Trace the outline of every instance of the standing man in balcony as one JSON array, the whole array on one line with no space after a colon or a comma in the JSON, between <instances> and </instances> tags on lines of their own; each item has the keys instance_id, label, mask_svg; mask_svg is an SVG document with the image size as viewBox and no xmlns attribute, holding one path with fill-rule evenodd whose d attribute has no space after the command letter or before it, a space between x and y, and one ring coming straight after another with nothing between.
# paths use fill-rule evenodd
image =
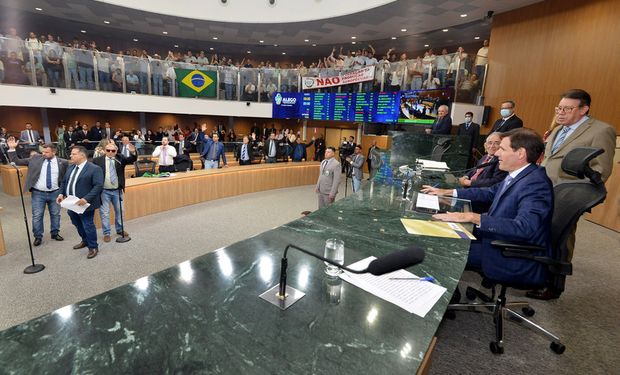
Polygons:
<instances>
[{"instance_id":1,"label":"standing man in balcony","mask_svg":"<svg viewBox=\"0 0 620 375\"><path fill-rule=\"evenodd\" d=\"M501 106L500 111L501 118L496 121L491 129L490 133L497 132L503 133L516 128L523 128L523 121L516 115L514 111L515 107L515 102L511 100L506 101L502 102Z\"/></svg>"},{"instance_id":2,"label":"standing man in balcony","mask_svg":"<svg viewBox=\"0 0 620 375\"><path fill-rule=\"evenodd\" d=\"M33 246L37 246L41 245L44 231L44 225L43 220L46 204L49 210L51 226L51 238L60 241L64 239L59 235L60 226L60 207L56 202L56 196L61 185L68 166L67 160L56 157L56 146L52 143L43 145L43 151L41 155L38 154L28 158L18 158L15 151L19 143L13 137L9 137L7 141L9 161L21 166L28 166L28 171L24 191L31 191L32 215L32 227L34 238Z\"/></svg>"}]
</instances>

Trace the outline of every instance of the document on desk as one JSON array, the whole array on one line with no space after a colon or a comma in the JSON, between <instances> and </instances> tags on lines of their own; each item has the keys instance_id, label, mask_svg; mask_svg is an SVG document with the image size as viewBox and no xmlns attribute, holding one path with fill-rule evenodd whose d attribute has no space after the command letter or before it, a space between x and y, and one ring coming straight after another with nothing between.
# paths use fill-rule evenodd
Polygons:
<instances>
[{"instance_id":1,"label":"document on desk","mask_svg":"<svg viewBox=\"0 0 620 375\"><path fill-rule=\"evenodd\" d=\"M420 164L422 164L422 169L425 170L449 170L449 168L446 162L440 162L432 160L422 159L417 159L416 162Z\"/></svg>"},{"instance_id":2,"label":"document on desk","mask_svg":"<svg viewBox=\"0 0 620 375\"><path fill-rule=\"evenodd\" d=\"M70 195L63 199L60 205L63 208L70 210L79 214L82 214L90 205L89 203L85 203L87 204L81 206L76 203L81 199L75 196Z\"/></svg>"},{"instance_id":3,"label":"document on desk","mask_svg":"<svg viewBox=\"0 0 620 375\"><path fill-rule=\"evenodd\" d=\"M436 210L438 211L440 207L439 206L439 196L435 195L426 194L418 192L417 195L416 204L416 208L426 208Z\"/></svg>"},{"instance_id":4,"label":"document on desk","mask_svg":"<svg viewBox=\"0 0 620 375\"><path fill-rule=\"evenodd\" d=\"M376 276L369 274L354 274L343 271L340 276L340 278L372 294L423 318L429 312L446 290L447 289L431 282L406 278L415 278L417 276L405 270L399 270L394 272L380 276ZM368 264L376 258L371 256L348 266L353 269L360 270L367 268ZM391 278L399 278L399 280L394 280Z\"/></svg>"},{"instance_id":5,"label":"document on desk","mask_svg":"<svg viewBox=\"0 0 620 375\"><path fill-rule=\"evenodd\" d=\"M401 222L409 234L437 237L450 238L457 238L475 240L475 236L463 227L462 224L456 223L437 221L401 218Z\"/></svg>"}]
</instances>

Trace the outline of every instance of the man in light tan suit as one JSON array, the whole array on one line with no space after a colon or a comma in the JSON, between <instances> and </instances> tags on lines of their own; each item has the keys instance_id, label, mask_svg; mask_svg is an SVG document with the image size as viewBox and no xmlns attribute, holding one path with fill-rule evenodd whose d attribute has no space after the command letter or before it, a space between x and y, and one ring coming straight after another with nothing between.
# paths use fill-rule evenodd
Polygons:
<instances>
[{"instance_id":1,"label":"man in light tan suit","mask_svg":"<svg viewBox=\"0 0 620 375\"><path fill-rule=\"evenodd\" d=\"M546 169L547 174L553 183L557 184L563 180L573 180L577 177L568 175L561 170L561 164L564 157L569 151L579 147L591 147L605 149L603 153L589 163L593 169L601 173L603 181L607 180L612 170L616 139L615 129L608 124L588 116L592 97L585 91L580 89L573 89L564 93L557 107L555 107L557 126L549 136L545 151L545 156L542 164ZM531 298L546 300L560 297L560 292L548 287L542 290L529 291L526 295ZM567 241L568 254L569 262L572 258L575 242L575 226Z\"/></svg>"},{"instance_id":2,"label":"man in light tan suit","mask_svg":"<svg viewBox=\"0 0 620 375\"><path fill-rule=\"evenodd\" d=\"M325 159L321 162L320 173L315 190L318 195L318 201L319 209L325 207L334 202L335 198L337 194L340 181L341 171L341 164L335 158L335 147L328 147L325 152Z\"/></svg>"}]
</instances>

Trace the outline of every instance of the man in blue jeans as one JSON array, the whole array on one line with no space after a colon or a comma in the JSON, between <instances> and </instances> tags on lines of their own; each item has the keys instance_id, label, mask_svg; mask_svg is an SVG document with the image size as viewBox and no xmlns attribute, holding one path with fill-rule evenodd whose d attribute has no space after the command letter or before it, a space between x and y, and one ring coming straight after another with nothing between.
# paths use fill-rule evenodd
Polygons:
<instances>
[{"instance_id":1,"label":"man in blue jeans","mask_svg":"<svg viewBox=\"0 0 620 375\"><path fill-rule=\"evenodd\" d=\"M228 167L226 158L225 153L224 145L219 141L219 135L216 133L214 133L211 139L207 137L205 139L205 144L201 156L204 160L204 169L215 169L219 168L220 157L224 163L224 167Z\"/></svg>"},{"instance_id":2,"label":"man in blue jeans","mask_svg":"<svg viewBox=\"0 0 620 375\"><path fill-rule=\"evenodd\" d=\"M137 158L136 150L134 145L129 143L125 146L128 151L128 156L118 152L118 148L114 142L110 142L104 146L105 156L98 157L93 159L93 163L98 166L103 170L104 178L103 189L101 195L101 206L99 210L105 242L111 242L110 207L111 202L113 206L115 215L115 229L117 234L121 236L128 236L128 233L123 231L121 220L121 195L124 190L125 184L125 175L124 170L126 165L134 163Z\"/></svg>"},{"instance_id":3,"label":"man in blue jeans","mask_svg":"<svg viewBox=\"0 0 620 375\"><path fill-rule=\"evenodd\" d=\"M51 238L60 241L64 239L59 235L60 224L60 205L56 203L56 198L67 168L68 164L67 160L56 157L56 146L50 143L44 145L42 154L37 154L31 157L23 159L17 157L16 148L19 143L14 137L9 137L7 141L9 161L22 166L28 166L28 172L24 189L31 192L32 218L32 226L34 238L34 246L41 246L44 229L43 218L46 204L49 210L51 225Z\"/></svg>"}]
</instances>

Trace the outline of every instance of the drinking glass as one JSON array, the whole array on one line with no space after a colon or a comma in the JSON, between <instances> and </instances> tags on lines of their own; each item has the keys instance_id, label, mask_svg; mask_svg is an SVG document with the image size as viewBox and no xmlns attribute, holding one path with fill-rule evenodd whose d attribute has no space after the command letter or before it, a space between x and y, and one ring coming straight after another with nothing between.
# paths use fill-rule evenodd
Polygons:
<instances>
[{"instance_id":1,"label":"drinking glass","mask_svg":"<svg viewBox=\"0 0 620 375\"><path fill-rule=\"evenodd\" d=\"M327 239L325 245L324 257L338 264L343 265L344 263L344 241L337 239ZM330 276L338 276L342 270L337 267L326 262L324 262L326 266L325 273Z\"/></svg>"}]
</instances>

